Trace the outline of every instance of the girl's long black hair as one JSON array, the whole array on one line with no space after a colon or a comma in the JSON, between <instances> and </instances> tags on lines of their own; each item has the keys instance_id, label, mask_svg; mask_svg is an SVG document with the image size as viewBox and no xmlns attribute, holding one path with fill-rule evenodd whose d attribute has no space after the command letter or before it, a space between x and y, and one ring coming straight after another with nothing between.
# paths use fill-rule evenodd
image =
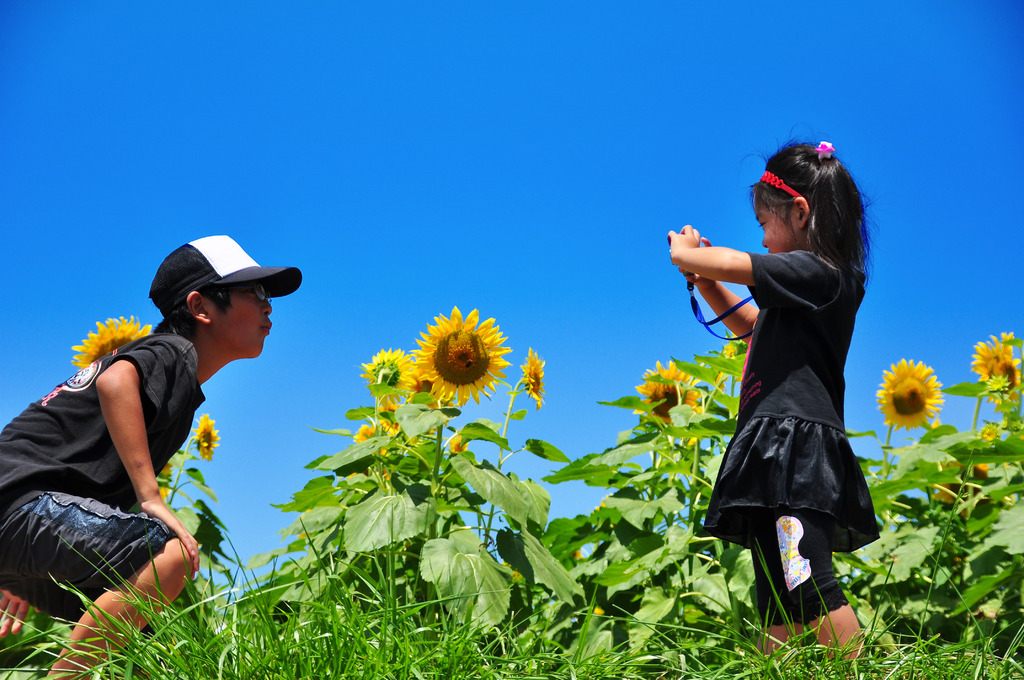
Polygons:
<instances>
[{"instance_id":1,"label":"girl's long black hair","mask_svg":"<svg viewBox=\"0 0 1024 680\"><path fill-rule=\"evenodd\" d=\"M844 165L835 157L819 159L815 147L808 144L795 143L783 147L767 161L766 168L803 196L809 204L810 214L807 224L808 249L838 268L854 269L867 275L870 251L870 237L866 214L865 202L854 180ZM788 221L794 198L784 191L765 182L760 181L752 186L751 196L755 209L762 208L779 215Z\"/></svg>"}]
</instances>

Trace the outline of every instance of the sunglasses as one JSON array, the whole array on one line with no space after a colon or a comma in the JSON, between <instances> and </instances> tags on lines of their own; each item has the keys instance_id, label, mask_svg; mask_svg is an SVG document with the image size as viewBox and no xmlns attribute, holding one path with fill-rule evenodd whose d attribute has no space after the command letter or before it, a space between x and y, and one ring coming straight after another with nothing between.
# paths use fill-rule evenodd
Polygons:
<instances>
[{"instance_id":1,"label":"sunglasses","mask_svg":"<svg viewBox=\"0 0 1024 680\"><path fill-rule=\"evenodd\" d=\"M228 291L235 290L242 290L250 292L255 295L258 301L263 302L269 302L271 298L262 284L258 283L253 285L235 286L223 288Z\"/></svg>"}]
</instances>

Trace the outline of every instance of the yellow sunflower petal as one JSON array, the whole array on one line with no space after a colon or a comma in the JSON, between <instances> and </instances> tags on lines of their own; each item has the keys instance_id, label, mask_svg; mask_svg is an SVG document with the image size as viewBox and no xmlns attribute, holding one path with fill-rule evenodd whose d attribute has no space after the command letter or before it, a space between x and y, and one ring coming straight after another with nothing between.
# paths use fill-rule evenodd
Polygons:
<instances>
[{"instance_id":1,"label":"yellow sunflower petal","mask_svg":"<svg viewBox=\"0 0 1024 680\"><path fill-rule=\"evenodd\" d=\"M662 402L654 408L653 413L667 422L670 420L669 411L679 404L679 395L683 395L683 403L697 409L700 398L700 394L697 390L685 389L694 382L693 378L681 370L674 362L669 362L664 368L658 360L656 368L647 370L644 375L644 383L636 387L637 391L645 397L645 401L652 404ZM674 383L670 384L650 380L655 377Z\"/></svg>"},{"instance_id":2,"label":"yellow sunflower petal","mask_svg":"<svg viewBox=\"0 0 1024 680\"><path fill-rule=\"evenodd\" d=\"M400 349L396 350L390 348L379 352L372 358L371 362L362 364L364 371L360 376L367 380L369 385L384 384L397 389L411 391L415 386L415 381L413 377L414 357ZM398 404L397 397L392 394L381 398L381 406L386 407Z\"/></svg>"},{"instance_id":3,"label":"yellow sunflower petal","mask_svg":"<svg viewBox=\"0 0 1024 680\"><path fill-rule=\"evenodd\" d=\"M413 353L416 359L416 371L423 381L429 381L432 393L442 399L454 399L460 407L471 397L478 403L480 395L489 396L497 381L505 378L501 370L510 364L502 356L512 350L501 345L505 340L492 318L479 324L479 311L474 309L464 318L458 307L453 307L450 318L440 315L434 318L435 325L430 326L417 342L420 348Z\"/></svg>"},{"instance_id":4,"label":"yellow sunflower petal","mask_svg":"<svg viewBox=\"0 0 1024 680\"><path fill-rule=\"evenodd\" d=\"M217 430L214 429L215 421L210 418L208 414L203 414L200 419L198 426L193 430L196 446L199 453L200 457L207 461L212 461L213 451L219 444L220 437Z\"/></svg>"},{"instance_id":5,"label":"yellow sunflower petal","mask_svg":"<svg viewBox=\"0 0 1024 680\"><path fill-rule=\"evenodd\" d=\"M523 373L523 380L526 391L528 395L535 400L537 410L543 405L544 391L544 369L545 363L536 353L532 348L528 348L527 362L521 366Z\"/></svg>"},{"instance_id":6,"label":"yellow sunflower petal","mask_svg":"<svg viewBox=\"0 0 1024 680\"><path fill-rule=\"evenodd\" d=\"M886 371L880 389L877 394L878 403L887 425L907 429L927 426L930 421L936 419L944 400L941 391L941 384L934 374L933 370L922 362L909 362L904 358L897 364L893 364L890 371Z\"/></svg>"},{"instance_id":7,"label":"yellow sunflower petal","mask_svg":"<svg viewBox=\"0 0 1024 680\"><path fill-rule=\"evenodd\" d=\"M77 367L85 368L98 359L129 342L149 334L152 325L140 326L140 322L131 317L126 320L123 316L118 319L108 318L107 323L97 322L97 332L89 332L87 338L83 340L81 345L72 346L73 350L80 353L74 356L72 363Z\"/></svg>"}]
</instances>

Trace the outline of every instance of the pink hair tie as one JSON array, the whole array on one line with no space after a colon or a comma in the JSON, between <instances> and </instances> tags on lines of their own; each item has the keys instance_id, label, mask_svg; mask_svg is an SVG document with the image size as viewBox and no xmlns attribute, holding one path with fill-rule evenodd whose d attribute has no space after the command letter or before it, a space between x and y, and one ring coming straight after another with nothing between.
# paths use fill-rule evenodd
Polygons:
<instances>
[{"instance_id":1,"label":"pink hair tie","mask_svg":"<svg viewBox=\"0 0 1024 680\"><path fill-rule=\"evenodd\" d=\"M817 153L819 161L826 159L832 158L836 149L832 144L826 141L821 141L815 149Z\"/></svg>"},{"instance_id":2,"label":"pink hair tie","mask_svg":"<svg viewBox=\"0 0 1024 680\"><path fill-rule=\"evenodd\" d=\"M760 180L784 191L795 198L803 198L802 195L790 187L780 178L769 171L765 171Z\"/></svg>"}]
</instances>

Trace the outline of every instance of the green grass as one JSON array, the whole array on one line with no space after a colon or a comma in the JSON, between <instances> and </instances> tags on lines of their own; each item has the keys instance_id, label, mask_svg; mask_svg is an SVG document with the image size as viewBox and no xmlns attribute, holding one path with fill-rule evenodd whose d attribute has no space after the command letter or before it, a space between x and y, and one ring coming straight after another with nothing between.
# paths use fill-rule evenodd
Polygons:
<instances>
[{"instance_id":1,"label":"green grass","mask_svg":"<svg viewBox=\"0 0 1024 680\"><path fill-rule=\"evenodd\" d=\"M1019 647L1024 630L1019 630L1011 649L1000 654L992 649L989 638L955 643L920 639L893 639L883 631L870 631L862 658L854 661L834 659L805 635L771 657L762 656L754 647L755 626L742 633L725 626L709 630L659 625L641 650L610 649L610 617L594 617L585 623L584 642L570 649L559 649L548 636L547 623L539 616L516 629L486 630L453 619L442 601L401 604L364 574L357 587L337 577L326 577L318 584L304 584L319 596L299 603L280 603L275 594L250 585L212 590L208 582L198 581L177 603L151 615L154 624L149 635L125 629L126 649L97 670L98 678L156 678L200 680L284 680L336 678L406 680L429 678L460 680L464 678L526 680L552 678L579 680L610 678L657 680L674 678L811 680L840 678L909 680L1024 679ZM0 664L16 667L0 670L0 678L23 679L43 677L67 632L66 626L24 631L17 647L3 650Z\"/></svg>"}]
</instances>

